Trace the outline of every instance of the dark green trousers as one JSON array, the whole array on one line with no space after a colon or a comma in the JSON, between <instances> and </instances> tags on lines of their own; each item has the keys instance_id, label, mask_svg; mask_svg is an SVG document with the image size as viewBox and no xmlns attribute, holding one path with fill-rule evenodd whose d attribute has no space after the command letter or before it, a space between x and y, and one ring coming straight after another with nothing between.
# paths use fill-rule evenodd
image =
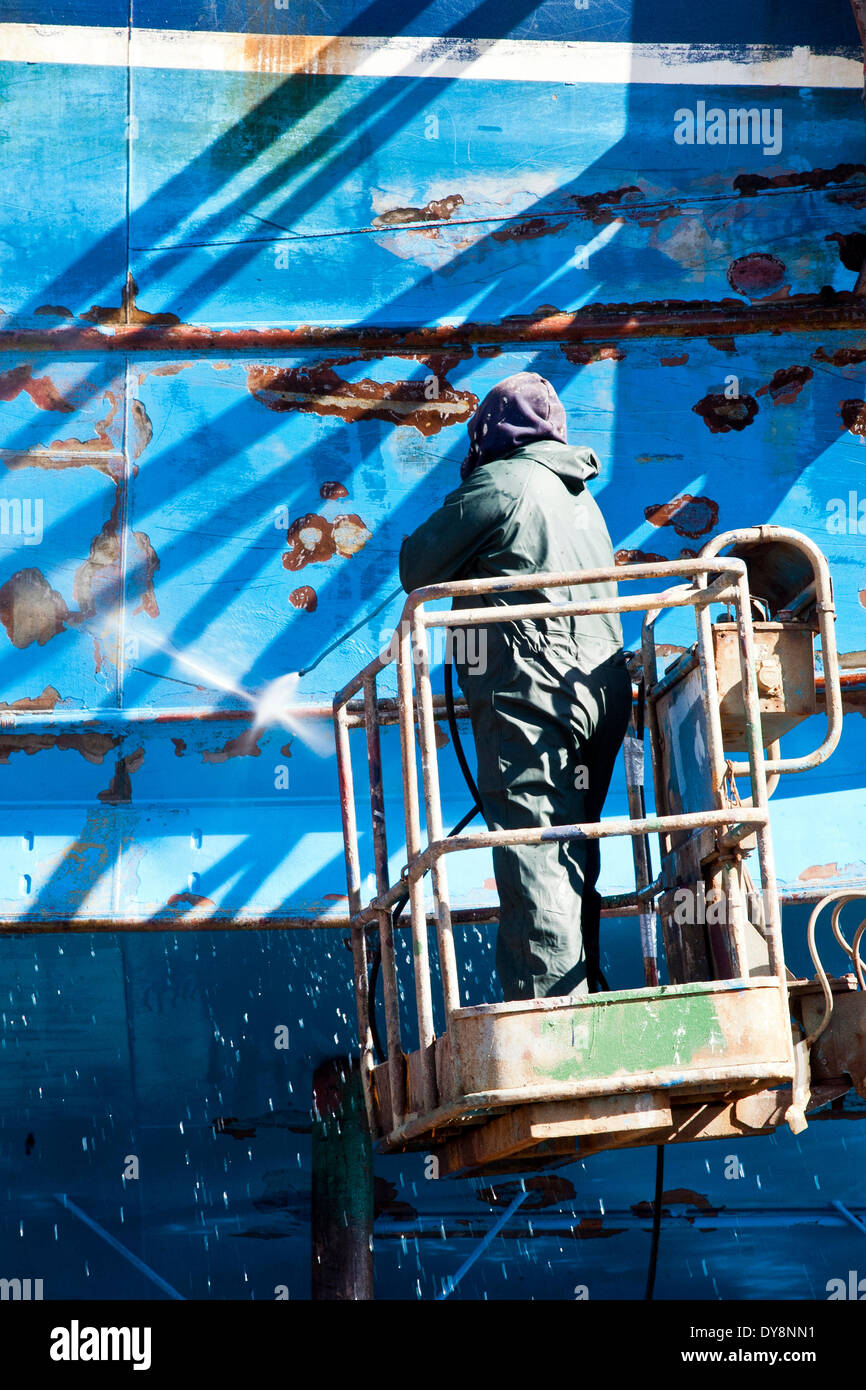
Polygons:
<instances>
[{"instance_id":1,"label":"dark green trousers","mask_svg":"<svg viewBox=\"0 0 866 1390\"><path fill-rule=\"evenodd\" d=\"M458 675L469 705L478 761L478 784L485 816L490 829L511 829L599 820L630 713L631 686L623 653L608 643L578 637L551 636L536 629L526 633L506 624L483 629L484 670L458 663ZM493 849L493 863L500 903L496 965L506 1001L584 993L590 989L598 962L601 899L596 887L600 866L600 843L586 840Z\"/></svg>"}]
</instances>

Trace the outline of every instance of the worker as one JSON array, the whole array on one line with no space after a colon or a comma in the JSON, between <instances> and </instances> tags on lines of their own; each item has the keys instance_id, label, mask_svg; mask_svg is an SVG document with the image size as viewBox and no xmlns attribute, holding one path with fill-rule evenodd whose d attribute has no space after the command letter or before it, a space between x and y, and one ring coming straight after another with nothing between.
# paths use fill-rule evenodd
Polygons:
<instances>
[{"instance_id":1,"label":"worker","mask_svg":"<svg viewBox=\"0 0 866 1390\"><path fill-rule=\"evenodd\" d=\"M456 651L458 681L467 700L476 749L482 812L491 831L598 821L630 715L631 687L617 614L556 615L556 603L617 596L616 584L607 582L544 590L520 590L454 600L454 608L550 602L552 616L482 626L478 646ZM468 423L470 448L461 468L462 483L400 547L400 580L406 592L434 583L612 567L614 558L607 527L587 484L599 474L599 460L589 447L568 445L565 409L551 384L535 372L520 372L503 380L488 393ZM597 839L494 847L493 860L500 907L496 967L506 1001L583 994L599 989L600 851Z\"/></svg>"}]
</instances>

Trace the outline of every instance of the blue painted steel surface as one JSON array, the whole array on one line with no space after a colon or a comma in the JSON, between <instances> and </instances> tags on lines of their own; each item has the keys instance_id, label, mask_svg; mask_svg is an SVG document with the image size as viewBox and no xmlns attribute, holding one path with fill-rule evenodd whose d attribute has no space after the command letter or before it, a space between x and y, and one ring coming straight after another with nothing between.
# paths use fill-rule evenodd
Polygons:
<instances>
[{"instance_id":1,"label":"blue painted steel surface","mask_svg":"<svg viewBox=\"0 0 866 1390\"><path fill-rule=\"evenodd\" d=\"M723 85L704 85L670 53L665 80L634 82L576 64L572 82L544 78L545 51L525 49L525 75L397 76L269 71L268 34L392 35L393 6L331 5L289 10L150 5L129 33L129 67L105 34L128 27L125 6L46 3L0 9L5 24L92 26L91 53L39 61L45 34L26 29L27 60L0 64L4 194L0 202L0 332L59 330L40 352L0 337L0 663L3 703L29 712L27 727L0 727L0 917L53 925L75 917L178 921L166 934L4 936L1 1184L13 1198L0 1222L0 1275L44 1277L46 1296L154 1296L154 1285L54 1200L60 1191L187 1297L307 1297L310 1075L321 1058L354 1047L351 959L341 930L183 933L184 917L203 909L224 921L346 912L335 764L307 747L298 724L238 722L278 677L311 666L292 693L298 704L326 701L388 636L401 606L393 602L321 661L322 653L394 589L399 542L454 485L473 402L506 373L532 366L554 381L573 430L604 462L597 494L619 551L678 557L718 530L768 520L803 530L826 548L835 581L839 646L853 668L866 663L860 498L866 419L862 317L846 330L805 317L854 285L862 256L866 169L858 86L761 85L749 43L790 64L795 44L842 67L858 57L856 26L844 7L732 5L717 14L692 6L538 5L416 7L402 15L403 35L656 45L701 42L732 65ZM658 1296L823 1298L827 1280L856 1267L863 1241L831 1202L862 1212L863 1107L846 1102L851 1118L759 1141L675 1147L668 1158L669 1209L699 1218L666 1231ZM604 1155L542 1180L531 1232L479 1260L452 1297L570 1297L581 1283L595 1299L642 1290L651 1159L644 1151ZM484 1184L436 1184L415 1156L379 1161L378 1289L387 1296L431 1298L498 1210ZM851 695L842 746L826 768L783 784L773 802L779 878L792 891L864 878L863 706ZM433 351L354 347L184 346L184 325L244 330L304 325L393 328L509 321L509 341L471 332ZM556 309L680 300L673 337L601 332L592 344L523 341L527 322ZM781 111L782 147L675 144L675 112L698 105ZM141 47L143 29L243 34L223 72ZM723 299L763 315L807 295L785 330L714 334L705 317ZM605 925L603 966L615 988L642 978L635 919ZM494 997L491 929L469 927L461 952L463 988L471 1001ZM487 855L452 857L454 902L495 902ZM393 728L383 734L392 868L403 863L398 742ZM108 336L136 324L181 335L164 352L124 352ZM627 890L633 877L628 844L604 845L604 889ZM441 753L446 823L464 811L464 787L449 748ZM803 908L785 910L792 968L809 975ZM158 715L216 705L222 719L160 721ZM817 720L790 735L791 753L819 741ZM794 1205L814 1224L780 1229L776 1215ZM690 639L681 616L659 634L675 648ZM62 345L69 327L103 333L72 351ZM625 785L618 774L607 809L626 814ZM122 1178L129 1154L140 1158L140 1178ZM732 429L724 392L743 403ZM290 1028L288 1050L273 1047L279 1025ZM726 1176L735 1149L745 1176Z\"/></svg>"}]
</instances>

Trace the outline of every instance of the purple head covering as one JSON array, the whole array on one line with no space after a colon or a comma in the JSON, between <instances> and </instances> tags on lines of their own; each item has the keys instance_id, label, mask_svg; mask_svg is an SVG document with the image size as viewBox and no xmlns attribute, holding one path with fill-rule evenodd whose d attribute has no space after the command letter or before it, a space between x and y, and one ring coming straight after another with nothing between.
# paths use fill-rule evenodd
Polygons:
<instances>
[{"instance_id":1,"label":"purple head covering","mask_svg":"<svg viewBox=\"0 0 866 1390\"><path fill-rule=\"evenodd\" d=\"M567 444L567 425L565 411L552 385L544 378L535 372L520 372L501 381L487 394L468 423L467 428L470 440L470 448L461 466L461 478L465 481L478 465L504 456L525 445L540 440L553 440Z\"/></svg>"}]
</instances>

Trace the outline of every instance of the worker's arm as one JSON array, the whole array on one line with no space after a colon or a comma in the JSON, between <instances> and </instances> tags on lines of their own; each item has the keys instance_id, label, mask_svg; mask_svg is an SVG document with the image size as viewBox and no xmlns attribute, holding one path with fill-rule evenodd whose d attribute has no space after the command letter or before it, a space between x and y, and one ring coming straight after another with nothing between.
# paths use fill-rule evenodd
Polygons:
<instances>
[{"instance_id":1,"label":"worker's arm","mask_svg":"<svg viewBox=\"0 0 866 1390\"><path fill-rule=\"evenodd\" d=\"M446 498L442 506L402 542L399 564L400 581L407 592L430 584L446 582L457 578L475 556L494 541L506 522L514 501L503 495L488 464L476 469L469 479Z\"/></svg>"}]
</instances>

